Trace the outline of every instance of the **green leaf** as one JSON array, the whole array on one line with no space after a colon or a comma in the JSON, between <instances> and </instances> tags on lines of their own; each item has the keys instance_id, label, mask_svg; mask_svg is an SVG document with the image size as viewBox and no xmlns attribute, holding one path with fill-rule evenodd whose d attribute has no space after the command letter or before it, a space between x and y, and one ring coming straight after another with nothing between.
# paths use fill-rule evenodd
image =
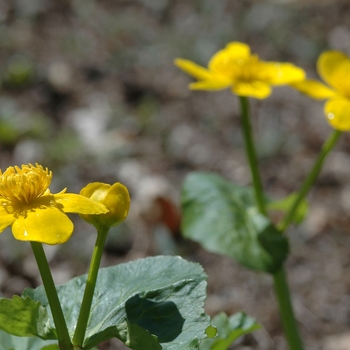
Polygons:
<instances>
[{"instance_id":1,"label":"green leaf","mask_svg":"<svg viewBox=\"0 0 350 350\"><path fill-rule=\"evenodd\" d=\"M209 316L204 313L203 307L206 296L206 275L202 267L198 264L188 262L179 257L159 256L139 260L107 268L100 269L93 301L91 313L83 346L87 350L110 338L117 337L133 350L160 349L170 350L193 349L198 349L200 340L206 337L206 329L209 325ZM57 289L71 337L73 335L80 308L86 281L86 275L75 278ZM24 296L29 297L43 305L51 316L51 313L43 286L35 289L28 289L24 292Z\"/></svg>"},{"instance_id":2,"label":"green leaf","mask_svg":"<svg viewBox=\"0 0 350 350\"><path fill-rule=\"evenodd\" d=\"M218 331L218 337L214 339L205 339L201 342L200 346L200 350L226 350L230 347L233 342L243 335L251 332L255 330L260 329L260 325L252 318L248 316L245 313L241 312L228 317L225 313L221 313L215 316L212 320L212 324L217 327Z\"/></svg>"},{"instance_id":3,"label":"green leaf","mask_svg":"<svg viewBox=\"0 0 350 350\"><path fill-rule=\"evenodd\" d=\"M288 255L289 247L287 239L278 231L266 217L260 214L255 206L254 198L252 189L236 186L217 175L205 173L191 173L185 180L182 191L182 208L183 212L182 231L184 236L198 242L209 251L225 255L235 259L246 267L273 273L279 269Z\"/></svg>"},{"instance_id":4,"label":"green leaf","mask_svg":"<svg viewBox=\"0 0 350 350\"><path fill-rule=\"evenodd\" d=\"M55 341L45 341L39 338L35 337L18 337L5 332L0 330L0 350L60 350L57 344L57 340Z\"/></svg>"},{"instance_id":5,"label":"green leaf","mask_svg":"<svg viewBox=\"0 0 350 350\"><path fill-rule=\"evenodd\" d=\"M53 326L50 326L50 320L48 312L43 306L29 298L22 298L14 295L12 299L0 298L0 329L15 336L28 336L26 337L36 336L45 339L57 339L55 330Z\"/></svg>"},{"instance_id":6,"label":"green leaf","mask_svg":"<svg viewBox=\"0 0 350 350\"><path fill-rule=\"evenodd\" d=\"M291 193L290 195L280 200L267 203L267 206L268 210L272 210L281 211L285 213L287 213L291 208L298 194L299 193ZM309 209L308 203L305 198L300 204L294 216L293 221L296 224L300 224L304 219Z\"/></svg>"}]
</instances>

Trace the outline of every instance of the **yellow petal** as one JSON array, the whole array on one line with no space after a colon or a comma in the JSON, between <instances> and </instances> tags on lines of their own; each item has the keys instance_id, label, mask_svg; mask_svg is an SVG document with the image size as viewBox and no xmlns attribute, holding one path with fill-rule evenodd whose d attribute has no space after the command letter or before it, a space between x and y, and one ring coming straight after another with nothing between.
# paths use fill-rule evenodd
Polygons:
<instances>
[{"instance_id":1,"label":"yellow petal","mask_svg":"<svg viewBox=\"0 0 350 350\"><path fill-rule=\"evenodd\" d=\"M258 81L254 81L252 82L239 82L232 87L232 92L237 95L240 96L253 97L259 99L263 99L268 97L271 93L271 89L269 85L265 83Z\"/></svg>"},{"instance_id":2,"label":"yellow petal","mask_svg":"<svg viewBox=\"0 0 350 350\"><path fill-rule=\"evenodd\" d=\"M101 203L81 195L69 193L65 193L63 194L55 194L51 196L55 202L62 211L67 213L90 214L103 214L108 212L108 209Z\"/></svg>"},{"instance_id":3,"label":"yellow petal","mask_svg":"<svg viewBox=\"0 0 350 350\"><path fill-rule=\"evenodd\" d=\"M103 200L106 196L112 185L108 184L99 182L93 182L95 183L90 183L86 186L80 191L80 195L93 199L93 200L102 202Z\"/></svg>"},{"instance_id":4,"label":"yellow petal","mask_svg":"<svg viewBox=\"0 0 350 350\"><path fill-rule=\"evenodd\" d=\"M324 81L344 95L350 96L350 60L348 56L343 53L339 51L328 51L321 54L317 62L317 69L319 74Z\"/></svg>"},{"instance_id":5,"label":"yellow petal","mask_svg":"<svg viewBox=\"0 0 350 350\"><path fill-rule=\"evenodd\" d=\"M195 63L189 60L181 59L176 59L174 62L176 66L191 76L197 79L201 80L210 78L212 74L210 71L203 67L198 65Z\"/></svg>"},{"instance_id":6,"label":"yellow petal","mask_svg":"<svg viewBox=\"0 0 350 350\"><path fill-rule=\"evenodd\" d=\"M350 100L343 98L337 98L339 99L334 99L327 101L324 108L324 112L326 116L327 120L332 127L338 130L343 131L350 131Z\"/></svg>"},{"instance_id":7,"label":"yellow petal","mask_svg":"<svg viewBox=\"0 0 350 350\"><path fill-rule=\"evenodd\" d=\"M219 78L216 80L204 80L190 84L189 87L192 90L207 90L212 91L219 90L227 88L232 85L232 84L231 80L223 78Z\"/></svg>"},{"instance_id":8,"label":"yellow petal","mask_svg":"<svg viewBox=\"0 0 350 350\"><path fill-rule=\"evenodd\" d=\"M250 50L249 46L243 43L237 42L232 42L226 45L225 49L219 51L213 55L209 62L208 67L210 71L221 73L225 73L230 66L232 66L232 63L237 63L237 61L247 60L250 55Z\"/></svg>"},{"instance_id":9,"label":"yellow petal","mask_svg":"<svg viewBox=\"0 0 350 350\"><path fill-rule=\"evenodd\" d=\"M270 84L277 85L287 84L300 81L305 79L305 74L304 70L290 63L271 62L267 62L261 61L259 66L261 73L259 71L258 75L266 76L268 79L262 79Z\"/></svg>"},{"instance_id":10,"label":"yellow petal","mask_svg":"<svg viewBox=\"0 0 350 350\"><path fill-rule=\"evenodd\" d=\"M73 224L66 214L57 208L47 207L41 207L28 210L24 213L22 213L12 225L12 231L15 238L22 241L32 241L44 243L52 245L65 243L70 237L73 231Z\"/></svg>"},{"instance_id":11,"label":"yellow petal","mask_svg":"<svg viewBox=\"0 0 350 350\"><path fill-rule=\"evenodd\" d=\"M120 183L116 183L111 186L108 192L107 196L104 198L103 202L107 208L111 210L106 214L100 216L101 222L109 226L115 226L125 220L128 214L130 207L130 198L129 193L126 187Z\"/></svg>"},{"instance_id":12,"label":"yellow petal","mask_svg":"<svg viewBox=\"0 0 350 350\"><path fill-rule=\"evenodd\" d=\"M326 99L334 97L337 95L335 91L329 88L325 85L315 80L303 80L305 81L298 82L291 84L291 86L302 93L303 93L315 99Z\"/></svg>"},{"instance_id":13,"label":"yellow petal","mask_svg":"<svg viewBox=\"0 0 350 350\"><path fill-rule=\"evenodd\" d=\"M225 51L231 56L229 57L242 58L247 58L249 57L251 52L250 48L247 44L240 42L235 42L235 41L227 44L224 50L221 51Z\"/></svg>"},{"instance_id":14,"label":"yellow petal","mask_svg":"<svg viewBox=\"0 0 350 350\"><path fill-rule=\"evenodd\" d=\"M13 211L2 205L3 203L6 204L6 202L2 202L1 200L0 207L0 233L2 232L15 221L15 218L13 214Z\"/></svg>"}]
</instances>

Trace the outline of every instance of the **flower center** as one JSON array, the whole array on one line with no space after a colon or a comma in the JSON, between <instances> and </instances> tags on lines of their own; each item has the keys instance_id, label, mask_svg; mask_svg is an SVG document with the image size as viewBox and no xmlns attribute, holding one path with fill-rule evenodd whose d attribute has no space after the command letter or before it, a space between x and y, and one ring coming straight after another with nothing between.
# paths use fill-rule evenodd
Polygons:
<instances>
[{"instance_id":1,"label":"flower center","mask_svg":"<svg viewBox=\"0 0 350 350\"><path fill-rule=\"evenodd\" d=\"M258 56L256 55L252 55L247 58L228 57L222 61L218 67L215 67L220 73L231 78L233 82L250 82L258 80L264 81L266 79L266 75L263 68Z\"/></svg>"},{"instance_id":2,"label":"flower center","mask_svg":"<svg viewBox=\"0 0 350 350\"><path fill-rule=\"evenodd\" d=\"M258 78L259 74L259 60L257 56L252 56L248 59L244 60L239 60L236 62L235 73L236 77L235 78L236 80L249 82Z\"/></svg>"},{"instance_id":3,"label":"flower center","mask_svg":"<svg viewBox=\"0 0 350 350\"><path fill-rule=\"evenodd\" d=\"M0 198L12 202L12 204L28 204L33 200L41 196L48 188L51 182L52 176L52 172L38 164L35 165L29 164L27 165L22 165L22 169L17 166L7 168L3 174L0 169Z\"/></svg>"}]
</instances>

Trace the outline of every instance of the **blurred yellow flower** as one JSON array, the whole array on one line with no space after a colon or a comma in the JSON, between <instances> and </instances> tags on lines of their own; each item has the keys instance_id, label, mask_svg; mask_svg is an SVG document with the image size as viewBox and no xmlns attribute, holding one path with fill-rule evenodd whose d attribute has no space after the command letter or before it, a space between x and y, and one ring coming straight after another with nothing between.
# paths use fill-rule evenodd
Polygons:
<instances>
[{"instance_id":1,"label":"blurred yellow flower","mask_svg":"<svg viewBox=\"0 0 350 350\"><path fill-rule=\"evenodd\" d=\"M341 131L350 131L350 57L339 51L326 51L317 59L317 71L321 77L330 87L327 86L315 80L306 80L302 82L292 84L293 87L311 97L317 99L325 99L329 100L325 103L324 110L325 115L330 125L334 128Z\"/></svg>"},{"instance_id":2,"label":"blurred yellow flower","mask_svg":"<svg viewBox=\"0 0 350 350\"><path fill-rule=\"evenodd\" d=\"M77 194L65 193L66 189L56 194L51 194L49 188L52 177L52 172L38 164L35 165L30 164L20 167L16 166L7 168L3 174L0 169L0 233L11 224L13 235L17 240L26 241L32 241L44 243L52 245L64 243L69 239L73 231L73 224L65 213L94 214L99 214L108 212L107 208L100 203L91 200Z\"/></svg>"},{"instance_id":3,"label":"blurred yellow flower","mask_svg":"<svg viewBox=\"0 0 350 350\"><path fill-rule=\"evenodd\" d=\"M175 64L185 72L199 80L199 81L189 85L190 89L201 90L218 90L231 87L231 91L236 95L256 98L261 99L267 98L271 93L271 86L276 85L290 84L305 79L305 72L300 68L290 63L268 62L260 60L257 55L251 54L249 46L243 43L237 42L231 42L224 49L217 52L210 60L208 64L208 69L200 66L191 61L182 59L176 59Z\"/></svg>"},{"instance_id":4,"label":"blurred yellow flower","mask_svg":"<svg viewBox=\"0 0 350 350\"><path fill-rule=\"evenodd\" d=\"M118 225L125 220L128 214L130 206L130 198L128 190L125 186L118 182L112 185L98 182L89 184L80 191L80 194L91 199L101 203L109 209L109 212L105 214L95 215L80 215L84 220L98 228L100 227L107 228Z\"/></svg>"}]
</instances>

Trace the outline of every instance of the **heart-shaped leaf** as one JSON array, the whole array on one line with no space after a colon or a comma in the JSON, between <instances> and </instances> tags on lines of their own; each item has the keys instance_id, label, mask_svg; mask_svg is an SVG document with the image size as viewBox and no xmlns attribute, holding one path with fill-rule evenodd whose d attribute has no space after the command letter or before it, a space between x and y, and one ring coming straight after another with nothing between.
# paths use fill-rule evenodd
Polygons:
<instances>
[{"instance_id":1,"label":"heart-shaped leaf","mask_svg":"<svg viewBox=\"0 0 350 350\"><path fill-rule=\"evenodd\" d=\"M168 350L197 349L201 339L206 338L206 329L209 325L209 317L204 313L203 306L206 295L206 275L199 264L187 262L179 257L159 256L139 260L107 268L101 269L99 273L84 343L84 349L87 350L110 338L117 337L133 350L164 349ZM73 335L80 308L86 281L86 275L76 278L57 288L70 335ZM28 289L24 292L23 297L28 297L38 302L51 313L43 286L35 289ZM53 328L53 322L51 318L50 323Z\"/></svg>"},{"instance_id":2,"label":"heart-shaped leaf","mask_svg":"<svg viewBox=\"0 0 350 350\"><path fill-rule=\"evenodd\" d=\"M182 191L182 206L183 214L182 229L184 236L198 242L209 251L226 255L235 259L243 265L250 268L273 273L279 269L286 258L289 250L288 242L264 215L259 213L255 205L252 189L236 186L217 175L205 173L191 173L185 180Z\"/></svg>"}]
</instances>

